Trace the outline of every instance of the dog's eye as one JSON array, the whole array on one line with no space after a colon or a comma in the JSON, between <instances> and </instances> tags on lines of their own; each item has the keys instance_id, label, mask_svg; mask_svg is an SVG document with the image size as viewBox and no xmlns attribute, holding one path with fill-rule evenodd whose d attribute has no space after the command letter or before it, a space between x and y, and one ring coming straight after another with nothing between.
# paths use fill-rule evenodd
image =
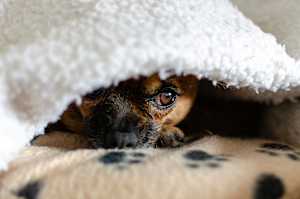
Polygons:
<instances>
[{"instance_id":1,"label":"dog's eye","mask_svg":"<svg viewBox=\"0 0 300 199\"><path fill-rule=\"evenodd\" d=\"M174 104L178 95L173 89L169 88L161 91L155 96L154 95L154 100L155 104L161 108L167 108Z\"/></svg>"}]
</instances>

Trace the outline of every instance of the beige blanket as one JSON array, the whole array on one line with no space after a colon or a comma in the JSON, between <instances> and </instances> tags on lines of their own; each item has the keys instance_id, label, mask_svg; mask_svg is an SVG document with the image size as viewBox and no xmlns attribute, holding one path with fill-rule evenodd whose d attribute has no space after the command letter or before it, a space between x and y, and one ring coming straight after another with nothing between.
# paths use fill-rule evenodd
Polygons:
<instances>
[{"instance_id":1,"label":"beige blanket","mask_svg":"<svg viewBox=\"0 0 300 199\"><path fill-rule=\"evenodd\" d=\"M208 137L184 147L173 150L152 149L111 151L99 150L77 150L69 151L44 147L29 147L20 153L19 157L11 163L8 171L0 173L0 199L14 199L18 198L27 199L102 199L119 198L148 199L152 198L175 199L183 198L220 199L300 199L300 151L286 145L264 140L250 140L228 139L213 136Z\"/></svg>"}]
</instances>

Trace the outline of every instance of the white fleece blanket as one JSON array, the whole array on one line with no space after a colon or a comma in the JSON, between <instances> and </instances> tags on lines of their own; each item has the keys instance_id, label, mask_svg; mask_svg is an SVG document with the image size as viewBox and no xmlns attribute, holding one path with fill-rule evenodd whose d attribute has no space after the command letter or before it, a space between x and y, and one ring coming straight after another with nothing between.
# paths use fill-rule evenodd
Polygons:
<instances>
[{"instance_id":1,"label":"white fleece blanket","mask_svg":"<svg viewBox=\"0 0 300 199\"><path fill-rule=\"evenodd\" d=\"M27 144L33 136L41 133L48 122L55 121L71 101L76 100L80 103L80 96L97 87L115 84L124 79L141 75L148 75L158 70L163 78L172 74L191 73L200 77L204 76L214 80L221 80L238 87L249 86L257 90L273 90L288 89L300 85L300 62L288 55L283 44L287 45L288 51L296 58L300 58L299 20L300 6L297 0L279 0L275 2L271 0L234 1L247 16L252 18L256 25L239 11L227 0L83 0L1 0L0 6L0 167L5 168L7 162L11 160L18 151ZM277 36L281 45L277 42L275 37L262 31L257 24L264 30Z\"/></svg>"}]
</instances>

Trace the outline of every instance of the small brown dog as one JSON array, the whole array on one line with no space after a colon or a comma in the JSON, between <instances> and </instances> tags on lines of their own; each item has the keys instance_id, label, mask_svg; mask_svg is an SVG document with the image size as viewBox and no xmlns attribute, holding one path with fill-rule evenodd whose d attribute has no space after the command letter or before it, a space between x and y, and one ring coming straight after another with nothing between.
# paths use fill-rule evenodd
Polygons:
<instances>
[{"instance_id":1,"label":"small brown dog","mask_svg":"<svg viewBox=\"0 0 300 199\"><path fill-rule=\"evenodd\" d=\"M113 87L105 89L100 89L83 97L81 106L71 105L63 114L60 121L66 128L74 134L72 139L76 140L76 136L85 137L89 146L93 148L111 148L144 147L153 147L157 146L164 147L175 147L181 145L185 134L175 126L184 119L189 112L193 104L197 94L197 78L193 76L174 76L162 81L157 74L146 78L141 78L138 80L130 80L120 83L117 87ZM68 145L69 139L62 133L55 132L51 139L51 133L45 136L38 137L33 144L42 145L51 145L51 143L61 143L61 145Z\"/></svg>"}]
</instances>

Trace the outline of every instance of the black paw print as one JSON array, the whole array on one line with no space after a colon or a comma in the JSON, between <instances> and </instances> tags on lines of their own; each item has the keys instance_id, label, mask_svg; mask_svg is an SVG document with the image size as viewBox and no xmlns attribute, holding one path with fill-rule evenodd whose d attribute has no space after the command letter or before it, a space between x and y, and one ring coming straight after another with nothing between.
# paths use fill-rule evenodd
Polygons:
<instances>
[{"instance_id":1,"label":"black paw print","mask_svg":"<svg viewBox=\"0 0 300 199\"><path fill-rule=\"evenodd\" d=\"M259 149L256 150L257 152L266 154L272 156L280 156L284 155L285 156L291 160L296 161L300 161L300 152L295 151L295 149L285 144L277 143L264 143L266 144L262 144Z\"/></svg>"},{"instance_id":2,"label":"black paw print","mask_svg":"<svg viewBox=\"0 0 300 199\"><path fill-rule=\"evenodd\" d=\"M25 185L16 192L16 195L25 199L37 199L40 191L42 187L42 183L39 181L32 181L34 182L29 182L29 183Z\"/></svg>"},{"instance_id":3,"label":"black paw print","mask_svg":"<svg viewBox=\"0 0 300 199\"><path fill-rule=\"evenodd\" d=\"M285 193L285 186L281 178L273 174L262 174L260 175L259 175L256 181L254 189L253 198L258 199L278 199L283 198L283 197Z\"/></svg>"},{"instance_id":4,"label":"black paw print","mask_svg":"<svg viewBox=\"0 0 300 199\"><path fill-rule=\"evenodd\" d=\"M208 167L211 168L217 168L221 167L221 162L229 161L228 157L227 157L224 155L213 155L201 150L191 150L184 154L184 157L187 161L187 167L192 168L198 168L202 166Z\"/></svg>"},{"instance_id":5,"label":"black paw print","mask_svg":"<svg viewBox=\"0 0 300 199\"><path fill-rule=\"evenodd\" d=\"M118 168L122 169L129 165L144 163L143 162L146 156L146 154L141 152L131 152L117 151L113 151L105 154L100 157L99 160L102 164L109 166L114 166L114 165L118 166Z\"/></svg>"}]
</instances>

